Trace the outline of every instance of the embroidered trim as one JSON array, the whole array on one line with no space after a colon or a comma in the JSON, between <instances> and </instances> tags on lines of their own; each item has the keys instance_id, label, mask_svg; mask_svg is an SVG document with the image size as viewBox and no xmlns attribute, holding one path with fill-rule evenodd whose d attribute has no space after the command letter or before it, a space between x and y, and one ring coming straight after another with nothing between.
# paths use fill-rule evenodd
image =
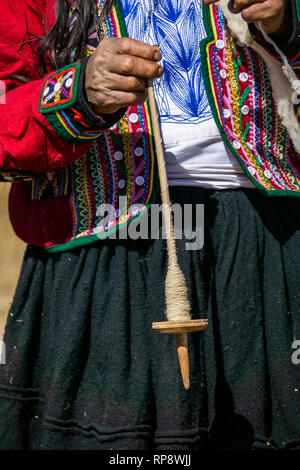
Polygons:
<instances>
[{"instance_id":1,"label":"embroidered trim","mask_svg":"<svg viewBox=\"0 0 300 470\"><path fill-rule=\"evenodd\" d=\"M135 215L129 211L131 205L142 206L149 201L153 185L154 168L155 164L153 138L149 113L147 104L129 107L122 119L110 129L102 132L89 149L88 154L71 165L72 182L71 205L74 225L73 226L72 240L65 245L65 249L74 243L82 244L84 239L104 238L113 231L118 230L115 224L127 224ZM124 30L117 3L106 19L103 28L107 36L119 37ZM97 208L104 203L113 205L118 215L114 222L103 224L103 217L97 212ZM119 202L119 196L127 196L127 209L120 213ZM87 46L87 51L92 49L95 41ZM58 247L51 249L57 251ZM154 191L155 197L158 192Z\"/></svg>"},{"instance_id":2,"label":"embroidered trim","mask_svg":"<svg viewBox=\"0 0 300 470\"><path fill-rule=\"evenodd\" d=\"M47 119L52 128L56 131L59 136L63 138L66 142L81 145L85 145L89 141L97 139L102 131L96 130L92 130L80 131L78 124L75 120L70 117L68 113L65 110L60 112L58 111L52 114L47 114Z\"/></svg>"},{"instance_id":3,"label":"embroidered trim","mask_svg":"<svg viewBox=\"0 0 300 470\"><path fill-rule=\"evenodd\" d=\"M65 67L57 71L46 80L42 88L39 106L39 110L42 114L46 114L55 111L61 110L73 105L77 99L77 95L79 79L81 67L81 62L76 63Z\"/></svg>"},{"instance_id":4,"label":"embroidered trim","mask_svg":"<svg viewBox=\"0 0 300 470\"><path fill-rule=\"evenodd\" d=\"M286 130L278 118L276 111L266 68L263 61L257 53L248 47L238 44L224 24L224 18L218 7L212 5L203 7L204 20L208 35L207 39L201 42L202 70L211 107L221 134L229 148L241 165L247 175L252 181L256 187L270 196L276 196L291 195L300 196L300 177L299 172L292 162L293 150Z\"/></svg>"},{"instance_id":5,"label":"embroidered trim","mask_svg":"<svg viewBox=\"0 0 300 470\"><path fill-rule=\"evenodd\" d=\"M50 252L60 252L81 245L104 239L111 234L116 232L145 211L159 196L159 190L151 119L147 102L142 105L129 107L120 121L108 130L102 131L98 139L93 142L88 151L87 155L70 165L72 186L71 195L71 203L73 223L73 231L71 240L61 245L47 248ZM118 1L102 25L106 37L114 37L127 36L123 14ZM104 217L97 210L101 204L109 204L114 206L117 215L114 221L104 223ZM127 207L121 212L119 206L119 196L127 196ZM87 52L93 49L94 42L87 47ZM102 6L105 4L105 0L101 0ZM138 214L134 209L138 207Z\"/></svg>"}]
</instances>

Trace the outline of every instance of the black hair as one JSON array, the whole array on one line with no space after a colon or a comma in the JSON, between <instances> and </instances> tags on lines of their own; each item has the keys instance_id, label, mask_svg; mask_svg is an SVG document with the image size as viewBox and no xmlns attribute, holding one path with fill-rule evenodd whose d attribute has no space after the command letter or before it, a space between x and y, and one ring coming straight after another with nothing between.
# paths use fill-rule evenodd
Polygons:
<instances>
[{"instance_id":1,"label":"black hair","mask_svg":"<svg viewBox=\"0 0 300 470\"><path fill-rule=\"evenodd\" d=\"M113 5L114 0L107 0L99 18L97 10L97 0L77 0L75 4L75 9L76 21L72 24L69 15L70 3L66 0L57 0L56 5L56 22L54 26L43 39L38 52L42 76L47 70L47 65L50 59L54 64L56 68L60 68L69 63L72 52L74 55L74 60L78 60L84 57L88 37L92 29L97 32L99 40L103 37L103 33L101 26L105 17Z\"/></svg>"}]
</instances>

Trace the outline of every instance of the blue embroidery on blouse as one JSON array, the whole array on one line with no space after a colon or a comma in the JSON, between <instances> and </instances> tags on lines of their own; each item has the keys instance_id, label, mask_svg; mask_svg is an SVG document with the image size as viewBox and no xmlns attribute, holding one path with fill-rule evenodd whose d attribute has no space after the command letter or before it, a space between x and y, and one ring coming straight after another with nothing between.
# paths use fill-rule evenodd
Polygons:
<instances>
[{"instance_id":1,"label":"blue embroidery on blouse","mask_svg":"<svg viewBox=\"0 0 300 470\"><path fill-rule=\"evenodd\" d=\"M154 82L157 100L160 113L161 121L176 123L198 123L213 118L208 101L201 72L200 49L200 40L206 36L202 16L202 5L201 0L193 0L176 27L173 27L187 4L187 0L121 0L129 37L152 44L163 44L161 50L163 57L162 64L165 70L164 76ZM170 101L173 105L170 111ZM168 36L165 42L163 43L166 36Z\"/></svg>"}]
</instances>

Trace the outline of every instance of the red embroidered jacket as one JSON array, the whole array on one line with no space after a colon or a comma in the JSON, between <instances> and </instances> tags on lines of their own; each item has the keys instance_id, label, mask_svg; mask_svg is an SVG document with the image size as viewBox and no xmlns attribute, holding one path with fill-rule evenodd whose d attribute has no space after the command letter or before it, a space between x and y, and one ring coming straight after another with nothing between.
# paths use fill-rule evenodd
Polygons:
<instances>
[{"instance_id":1,"label":"red embroidered jacket","mask_svg":"<svg viewBox=\"0 0 300 470\"><path fill-rule=\"evenodd\" d=\"M153 191L155 175L153 147L151 140L151 121L147 104L130 108L114 132L102 132L123 116L124 110L107 121L91 112L78 90L82 84L85 62L72 64L60 71L53 71L41 80L37 52L40 41L32 38L44 36L53 26L55 19L55 0L0 0L1 13L0 22L0 84L5 84L6 94L0 98L0 163L0 173L3 181L23 179L13 183L9 203L11 221L16 232L24 241L39 246L50 247L62 245L66 249L74 246L74 240L95 240L99 221L96 209L99 202L112 202L116 206L116 195L124 190L133 203L149 204ZM269 170L266 158L259 168L245 164L242 153L246 147L242 139L247 137L250 126L248 117L243 123L244 128L239 141L234 137L239 135L234 128L223 132L225 140L231 138L234 145L231 149L241 161L242 166L254 183L271 191L284 193L298 191L298 178L294 187L284 178L284 172ZM203 60L213 63L208 54L220 54L227 48L227 37L220 26L203 45ZM126 35L118 4L108 19L113 36ZM247 99L245 92L249 74L245 72L248 59L237 46L235 60L241 68L241 94ZM206 7L207 32L211 29L209 21L221 24L223 20L216 6ZM218 84L214 82L215 91L208 94L215 115L222 122L221 111L214 108L212 97L218 95ZM137 164L135 146L144 152L144 161ZM299 50L290 60L299 71ZM85 201L79 190L80 186L88 185ZM142 188L135 185L133 180L137 175L144 184ZM135 134L135 142L127 143L128 132ZM285 139L284 129L279 130L281 142ZM257 143L258 153L263 153ZM226 90L220 83L220 90ZM128 150L128 144L134 147ZM294 172L290 179L295 179Z\"/></svg>"}]
</instances>

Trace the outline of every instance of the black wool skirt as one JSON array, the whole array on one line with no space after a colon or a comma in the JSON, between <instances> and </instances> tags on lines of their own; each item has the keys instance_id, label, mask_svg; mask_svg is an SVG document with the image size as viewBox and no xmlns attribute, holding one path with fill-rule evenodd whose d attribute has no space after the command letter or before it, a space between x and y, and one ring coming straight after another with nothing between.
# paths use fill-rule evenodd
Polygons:
<instances>
[{"instance_id":1,"label":"black wool skirt","mask_svg":"<svg viewBox=\"0 0 300 470\"><path fill-rule=\"evenodd\" d=\"M189 334L189 348L191 385L188 391L182 386L174 335L160 334L152 330L152 322L165 320L165 303L164 286L167 264L166 242L161 238L146 240L106 240L59 254L51 254L34 246L27 248L16 293L8 316L5 338L7 353L6 364L0 365L0 449L117 450L284 449L300 449L300 364L297 346L300 336L300 201L296 198L267 198L254 189L218 190L172 187L172 202L205 204L204 247L196 250L186 250L186 240L177 240L178 257L187 282L193 318L208 318L209 326L206 331Z\"/></svg>"}]
</instances>

